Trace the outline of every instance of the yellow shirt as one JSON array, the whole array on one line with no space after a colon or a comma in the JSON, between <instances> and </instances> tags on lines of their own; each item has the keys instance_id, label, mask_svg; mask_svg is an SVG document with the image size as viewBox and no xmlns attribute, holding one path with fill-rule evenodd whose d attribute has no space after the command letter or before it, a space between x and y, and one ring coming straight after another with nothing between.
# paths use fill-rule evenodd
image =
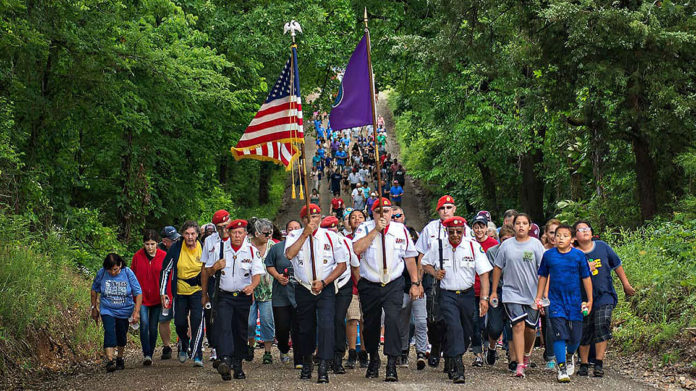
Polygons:
<instances>
[{"instance_id":1,"label":"yellow shirt","mask_svg":"<svg viewBox=\"0 0 696 391\"><path fill-rule=\"evenodd\" d=\"M201 291L201 286L191 286L183 280L196 277L201 271L202 262L201 261L202 248L199 242L196 240L196 248L192 251L183 242L177 266L177 294L182 295L190 295L199 291Z\"/></svg>"}]
</instances>

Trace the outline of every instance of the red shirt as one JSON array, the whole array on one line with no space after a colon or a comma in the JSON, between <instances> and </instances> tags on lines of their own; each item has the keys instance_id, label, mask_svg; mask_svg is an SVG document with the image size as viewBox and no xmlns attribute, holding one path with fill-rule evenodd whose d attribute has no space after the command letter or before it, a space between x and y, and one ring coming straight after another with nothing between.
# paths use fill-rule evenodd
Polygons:
<instances>
[{"instance_id":1,"label":"red shirt","mask_svg":"<svg viewBox=\"0 0 696 391\"><path fill-rule=\"evenodd\" d=\"M498 244L499 244L498 241L493 238L489 236L488 235L487 239L482 242L478 242L486 253L489 248L490 248ZM475 294L476 297L480 297L480 279L477 273L475 276L475 282L474 286Z\"/></svg>"},{"instance_id":2,"label":"red shirt","mask_svg":"<svg viewBox=\"0 0 696 391\"><path fill-rule=\"evenodd\" d=\"M331 202L332 208L332 209L336 210L337 209L343 209L345 204L342 198L333 198Z\"/></svg>"},{"instance_id":3,"label":"red shirt","mask_svg":"<svg viewBox=\"0 0 696 391\"><path fill-rule=\"evenodd\" d=\"M149 260L143 247L134 254L131 265L131 269L134 273L141 287L143 294L142 305L149 306L161 305L160 288L159 284L163 261L167 253L158 248L155 257Z\"/></svg>"}]
</instances>

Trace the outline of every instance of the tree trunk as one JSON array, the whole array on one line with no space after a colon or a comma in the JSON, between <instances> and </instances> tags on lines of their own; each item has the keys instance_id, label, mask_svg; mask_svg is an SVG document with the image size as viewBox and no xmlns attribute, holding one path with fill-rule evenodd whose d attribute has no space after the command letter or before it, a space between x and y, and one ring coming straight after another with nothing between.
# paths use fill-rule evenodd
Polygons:
<instances>
[{"instance_id":1,"label":"tree trunk","mask_svg":"<svg viewBox=\"0 0 696 391\"><path fill-rule=\"evenodd\" d=\"M271 168L270 163L265 162L261 162L259 168L259 178L258 199L260 206L269 202L269 184L270 180Z\"/></svg>"},{"instance_id":2,"label":"tree trunk","mask_svg":"<svg viewBox=\"0 0 696 391\"><path fill-rule=\"evenodd\" d=\"M635 168L638 190L639 201L642 221L650 219L656 215L657 211L656 189L655 185L656 181L656 165L651 155L648 142L637 132L639 129L634 128L634 134L631 138L632 145L635 158Z\"/></svg>"},{"instance_id":3,"label":"tree trunk","mask_svg":"<svg viewBox=\"0 0 696 391\"><path fill-rule=\"evenodd\" d=\"M542 142L538 142L539 147L533 150L528 152L521 157L522 184L521 193L521 204L524 212L528 213L540 226L544 223L545 217L543 208L544 192L544 181L537 173L536 165L543 163L543 153L541 149ZM545 136L546 128L539 128L539 139L543 140Z\"/></svg>"},{"instance_id":4,"label":"tree trunk","mask_svg":"<svg viewBox=\"0 0 696 391\"><path fill-rule=\"evenodd\" d=\"M477 159L476 165L479 170L481 174L483 185L483 193L484 197L487 202L486 209L493 211L497 211L498 209L497 195L495 183L496 183L495 178L489 167L483 162ZM477 155L481 148L476 144L474 148Z\"/></svg>"},{"instance_id":5,"label":"tree trunk","mask_svg":"<svg viewBox=\"0 0 696 391\"><path fill-rule=\"evenodd\" d=\"M117 217L119 222L120 230L119 239L125 242L129 242L131 236L132 224L132 211L130 207L132 176L132 144L133 140L132 131L126 130L123 135L124 142L126 147L124 152L121 156L121 182L122 186L121 201L117 206Z\"/></svg>"}]
</instances>

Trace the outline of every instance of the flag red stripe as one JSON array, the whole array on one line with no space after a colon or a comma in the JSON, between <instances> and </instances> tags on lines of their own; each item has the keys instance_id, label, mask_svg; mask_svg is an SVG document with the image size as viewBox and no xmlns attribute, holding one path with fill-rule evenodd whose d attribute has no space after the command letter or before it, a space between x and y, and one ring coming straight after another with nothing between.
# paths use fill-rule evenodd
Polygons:
<instances>
[{"instance_id":1,"label":"flag red stripe","mask_svg":"<svg viewBox=\"0 0 696 391\"><path fill-rule=\"evenodd\" d=\"M254 146L263 143L274 141L281 139L302 138L303 134L302 132L294 131L285 131L281 132L277 132L267 135L262 136L249 140L241 140L234 148L246 148Z\"/></svg>"},{"instance_id":2,"label":"flag red stripe","mask_svg":"<svg viewBox=\"0 0 696 391\"><path fill-rule=\"evenodd\" d=\"M257 119L266 115L276 113L280 111L287 110L294 108L298 110L298 112L302 112L302 107L301 103L291 102L287 102L275 106L267 107L273 102L265 104L261 107L260 111L254 116L254 119ZM267 108L263 109L265 105Z\"/></svg>"},{"instance_id":3,"label":"flag red stripe","mask_svg":"<svg viewBox=\"0 0 696 391\"><path fill-rule=\"evenodd\" d=\"M284 118L279 118L264 122L260 124L247 127L244 133L249 134L261 130L274 126L289 124L297 124L302 127L303 123L301 117L282 117Z\"/></svg>"}]
</instances>

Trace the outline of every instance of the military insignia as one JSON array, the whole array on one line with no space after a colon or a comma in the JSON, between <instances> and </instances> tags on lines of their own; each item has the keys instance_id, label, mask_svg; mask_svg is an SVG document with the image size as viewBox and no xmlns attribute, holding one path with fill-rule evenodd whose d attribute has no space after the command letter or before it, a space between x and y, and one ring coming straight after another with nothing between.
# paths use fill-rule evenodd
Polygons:
<instances>
[{"instance_id":1,"label":"military insignia","mask_svg":"<svg viewBox=\"0 0 696 391\"><path fill-rule=\"evenodd\" d=\"M328 264L328 260L326 259L324 259L323 262L324 264Z\"/></svg>"},{"instance_id":2,"label":"military insignia","mask_svg":"<svg viewBox=\"0 0 696 391\"><path fill-rule=\"evenodd\" d=\"M330 244L325 244L324 246L324 250L331 250L331 248Z\"/></svg>"},{"instance_id":3,"label":"military insignia","mask_svg":"<svg viewBox=\"0 0 696 391\"><path fill-rule=\"evenodd\" d=\"M405 239L401 238L396 238L395 241L396 245L397 244L405 243Z\"/></svg>"},{"instance_id":4,"label":"military insignia","mask_svg":"<svg viewBox=\"0 0 696 391\"><path fill-rule=\"evenodd\" d=\"M447 202L451 202L452 201L451 197L448 196L446 199Z\"/></svg>"},{"instance_id":5,"label":"military insignia","mask_svg":"<svg viewBox=\"0 0 696 391\"><path fill-rule=\"evenodd\" d=\"M238 255L233 255L233 260L235 260L236 262L237 256Z\"/></svg>"},{"instance_id":6,"label":"military insignia","mask_svg":"<svg viewBox=\"0 0 696 391\"><path fill-rule=\"evenodd\" d=\"M245 259L240 262L244 263L252 263L252 260L250 259Z\"/></svg>"},{"instance_id":7,"label":"military insignia","mask_svg":"<svg viewBox=\"0 0 696 391\"><path fill-rule=\"evenodd\" d=\"M480 253L486 254L485 253L485 252L483 248L481 247L479 247L479 249Z\"/></svg>"},{"instance_id":8,"label":"military insignia","mask_svg":"<svg viewBox=\"0 0 696 391\"><path fill-rule=\"evenodd\" d=\"M221 272L221 275L225 275L225 271L223 269Z\"/></svg>"}]
</instances>

